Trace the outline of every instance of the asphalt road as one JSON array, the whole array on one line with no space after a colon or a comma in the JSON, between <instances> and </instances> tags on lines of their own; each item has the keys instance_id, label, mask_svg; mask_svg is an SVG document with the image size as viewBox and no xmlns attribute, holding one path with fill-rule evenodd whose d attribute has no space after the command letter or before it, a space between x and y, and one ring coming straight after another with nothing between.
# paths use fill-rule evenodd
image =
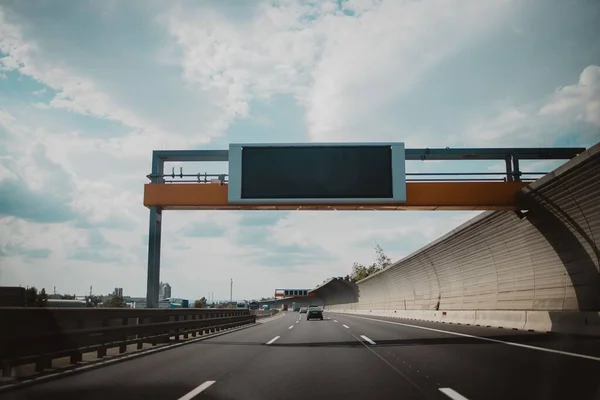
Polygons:
<instances>
[{"instance_id":1,"label":"asphalt road","mask_svg":"<svg viewBox=\"0 0 600 400\"><path fill-rule=\"evenodd\" d=\"M305 321L305 315L289 312L282 318L246 329L71 376L0 394L0 398L8 400L21 399L170 399L177 400L204 399L211 400L378 399L600 399L600 338L571 337L487 328L479 328L400 320L377 319L326 313L324 321Z\"/></svg>"}]
</instances>

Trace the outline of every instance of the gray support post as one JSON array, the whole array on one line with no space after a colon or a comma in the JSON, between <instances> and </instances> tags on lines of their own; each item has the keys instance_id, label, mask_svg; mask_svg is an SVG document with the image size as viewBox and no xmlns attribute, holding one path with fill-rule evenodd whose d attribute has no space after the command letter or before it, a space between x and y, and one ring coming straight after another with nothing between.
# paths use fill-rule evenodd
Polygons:
<instances>
[{"instance_id":1,"label":"gray support post","mask_svg":"<svg viewBox=\"0 0 600 400\"><path fill-rule=\"evenodd\" d=\"M162 224L162 210L155 206L150 206L149 231L148 254L147 286L146 308L158 308L159 293L160 271L161 230ZM164 178L161 176L164 172L164 158L159 156L156 150L154 151L152 161L152 176L151 183L156 184L164 184Z\"/></svg>"},{"instance_id":2,"label":"gray support post","mask_svg":"<svg viewBox=\"0 0 600 400\"><path fill-rule=\"evenodd\" d=\"M161 239L161 228L162 210L155 206L150 206L150 213L149 234L148 253L147 287L147 308L158 308L160 273L160 261Z\"/></svg>"},{"instance_id":3,"label":"gray support post","mask_svg":"<svg viewBox=\"0 0 600 400\"><path fill-rule=\"evenodd\" d=\"M508 182L510 182L514 180L514 177L512 173L512 166L511 161L512 163L511 156L506 156L505 161L506 167L506 171L507 175L506 177Z\"/></svg>"},{"instance_id":4,"label":"gray support post","mask_svg":"<svg viewBox=\"0 0 600 400\"><path fill-rule=\"evenodd\" d=\"M521 181L521 176L519 164L519 158L515 155L514 154L512 158L513 166L513 171L515 175L513 175L515 181Z\"/></svg>"}]
</instances>

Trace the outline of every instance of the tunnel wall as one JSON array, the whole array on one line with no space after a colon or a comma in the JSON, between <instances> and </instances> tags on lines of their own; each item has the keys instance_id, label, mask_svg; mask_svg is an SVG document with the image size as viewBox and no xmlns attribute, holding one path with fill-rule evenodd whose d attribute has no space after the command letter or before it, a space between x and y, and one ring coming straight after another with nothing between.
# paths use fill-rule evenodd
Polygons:
<instances>
[{"instance_id":1,"label":"tunnel wall","mask_svg":"<svg viewBox=\"0 0 600 400\"><path fill-rule=\"evenodd\" d=\"M461 321L477 325L502 326L522 329L545 330L600 334L600 291L598 243L600 239L600 143L522 190L519 195L520 208L528 210L526 215L504 211L485 212L384 270L359 282L354 290L347 282L342 285L336 279L316 289L328 310L366 314L389 315L430 320Z\"/></svg>"}]
</instances>

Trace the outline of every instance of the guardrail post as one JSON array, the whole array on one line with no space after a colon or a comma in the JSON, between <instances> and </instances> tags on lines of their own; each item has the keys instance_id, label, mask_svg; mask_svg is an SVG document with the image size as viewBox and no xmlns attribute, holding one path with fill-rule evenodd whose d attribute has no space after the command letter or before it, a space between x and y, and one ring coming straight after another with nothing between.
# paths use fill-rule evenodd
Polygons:
<instances>
[{"instance_id":1,"label":"guardrail post","mask_svg":"<svg viewBox=\"0 0 600 400\"><path fill-rule=\"evenodd\" d=\"M194 327L191 333L191 335L193 338L197 337L197 332L198 332L196 328L196 324L194 324ZM199 316L195 315L191 315L191 319L195 321L195 320L199 319L197 317Z\"/></svg>"},{"instance_id":2,"label":"guardrail post","mask_svg":"<svg viewBox=\"0 0 600 400\"><path fill-rule=\"evenodd\" d=\"M71 364L75 364L82 361L82 353L79 351L74 351L70 356L70 362ZM83 329L85 325L85 321L83 319L79 318L78 318L76 322L77 329Z\"/></svg>"},{"instance_id":3,"label":"guardrail post","mask_svg":"<svg viewBox=\"0 0 600 400\"><path fill-rule=\"evenodd\" d=\"M119 346L119 353L125 353L127 350L127 333L126 331L123 335L123 341ZM127 318L123 318L122 320L122 324L123 326L127 326L129 323L129 319Z\"/></svg>"},{"instance_id":4,"label":"guardrail post","mask_svg":"<svg viewBox=\"0 0 600 400\"><path fill-rule=\"evenodd\" d=\"M106 355L106 345L105 347L106 338L104 334L103 335L103 342L100 346L97 351L97 358L104 358ZM108 327L109 325L108 319L104 318L102 321L102 327Z\"/></svg>"},{"instance_id":5,"label":"guardrail post","mask_svg":"<svg viewBox=\"0 0 600 400\"><path fill-rule=\"evenodd\" d=\"M188 331L187 327L185 327L183 328L184 332L183 337L184 339L188 339L189 335L188 336ZM186 313L183 317L184 321L188 321L188 316Z\"/></svg>"},{"instance_id":6,"label":"guardrail post","mask_svg":"<svg viewBox=\"0 0 600 400\"><path fill-rule=\"evenodd\" d=\"M35 371L38 372L43 372L45 368L46 369L52 368L52 358L45 356L40 356L37 361L36 364Z\"/></svg>"},{"instance_id":7,"label":"guardrail post","mask_svg":"<svg viewBox=\"0 0 600 400\"><path fill-rule=\"evenodd\" d=\"M70 362L71 364L75 364L82 361L82 353L78 351L77 351L71 355L70 358Z\"/></svg>"},{"instance_id":8,"label":"guardrail post","mask_svg":"<svg viewBox=\"0 0 600 400\"><path fill-rule=\"evenodd\" d=\"M521 181L521 173L519 164L519 160L518 156L514 155L513 154L512 162L514 181Z\"/></svg>"},{"instance_id":9,"label":"guardrail post","mask_svg":"<svg viewBox=\"0 0 600 400\"><path fill-rule=\"evenodd\" d=\"M513 172L512 170L512 166L511 161L512 163L512 157L509 155L508 154L505 158L506 170L506 180L510 182L514 180Z\"/></svg>"},{"instance_id":10,"label":"guardrail post","mask_svg":"<svg viewBox=\"0 0 600 400\"><path fill-rule=\"evenodd\" d=\"M175 328L174 333L174 341L176 341L176 342L180 340L180 334L181 328ZM180 315L175 315L173 319L174 319L175 322L179 322L181 317Z\"/></svg>"},{"instance_id":11,"label":"guardrail post","mask_svg":"<svg viewBox=\"0 0 600 400\"><path fill-rule=\"evenodd\" d=\"M2 377L4 378L8 378L12 376L12 370L13 370L12 366L9 361L3 361L2 366Z\"/></svg>"}]
</instances>

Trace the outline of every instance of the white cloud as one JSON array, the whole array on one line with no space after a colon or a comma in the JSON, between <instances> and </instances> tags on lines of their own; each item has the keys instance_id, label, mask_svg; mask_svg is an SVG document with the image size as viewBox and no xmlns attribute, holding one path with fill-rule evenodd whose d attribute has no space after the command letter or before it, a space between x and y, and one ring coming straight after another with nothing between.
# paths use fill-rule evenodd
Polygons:
<instances>
[{"instance_id":1,"label":"white cloud","mask_svg":"<svg viewBox=\"0 0 600 400\"><path fill-rule=\"evenodd\" d=\"M0 52L8 54L0 60L0 68L7 70L15 70L40 82L57 91L49 106L55 107L86 115L118 121L133 129L143 131L149 135L155 135L161 132L159 128L145 121L104 92L89 78L76 73L68 68L52 62L52 58L41 50L35 42L24 38L19 26L10 21L0 6Z\"/></svg>"},{"instance_id":2,"label":"white cloud","mask_svg":"<svg viewBox=\"0 0 600 400\"><path fill-rule=\"evenodd\" d=\"M542 107L539 111L539 115L559 116L567 113L571 113L578 119L594 125L600 128L600 66L596 65L590 65L583 70L579 78L578 83L557 89L547 104Z\"/></svg>"},{"instance_id":3,"label":"white cloud","mask_svg":"<svg viewBox=\"0 0 600 400\"><path fill-rule=\"evenodd\" d=\"M248 22L232 21L217 12L204 8L194 10L186 7L175 7L164 21L169 31L174 37L181 50L181 63L185 80L211 93L218 104L231 116L248 116L248 102L257 97L267 97L277 93L299 93L306 87L309 78L307 72L313 65L318 47L316 32L299 20L308 9L293 2L287 2L277 7L260 3L258 17Z\"/></svg>"},{"instance_id":4,"label":"white cloud","mask_svg":"<svg viewBox=\"0 0 600 400\"><path fill-rule=\"evenodd\" d=\"M307 115L311 139L318 141L331 140L350 141L364 138L365 130L371 138L388 139L394 128L378 122L382 108L386 108L393 100L401 98L432 68L441 60L453 54L476 38L482 36L502 22L508 2L485 1L447 2L414 2L396 1L380 3L368 9L364 7L359 18L332 16L326 17L320 27L326 39L322 56L313 73L314 82L308 96Z\"/></svg>"},{"instance_id":5,"label":"white cloud","mask_svg":"<svg viewBox=\"0 0 600 400\"><path fill-rule=\"evenodd\" d=\"M498 145L523 147L526 143L538 146L551 146L558 140L567 140L575 132L579 132L581 136L580 141L586 145L594 145L600 138L600 66L590 65L582 70L578 83L558 88L548 99L537 104L531 104L519 106L514 105L504 108L499 115L491 119L482 117L471 125L466 132L466 138L468 142L481 146L491 146Z\"/></svg>"},{"instance_id":6,"label":"white cloud","mask_svg":"<svg viewBox=\"0 0 600 400\"><path fill-rule=\"evenodd\" d=\"M291 125L303 125L301 119L277 122L278 102L265 102L257 115L252 108L261 100L282 95L295 98L307 124L306 138L315 141L342 141L407 140L409 147L550 145L580 127L598 126L598 67L590 66L582 72L578 83L566 87L587 64L544 87L545 97L533 102L505 102L511 92L472 108L457 107L441 133L426 122L438 120L449 104L433 104L441 96L459 104L461 92L443 93L456 74L446 71L448 59L469 59L460 65L473 77L486 74L485 64L466 50L480 43L484 48L492 35L509 36L515 29L513 1L346 1L340 10L337 1L305 2L288 0L245 3L237 7L224 3L153 3L153 10L163 8L155 33L136 30L136 35L163 38L162 50L145 57L158 65L140 65L128 42L101 42L124 59L113 58L98 47L91 52L47 49L43 29L22 30L28 15L0 11L0 75L13 70L38 82L39 86L10 74L1 83L22 89L23 97L8 98L0 91L0 183L25 183L19 188L43 196L50 191L62 196L52 206L64 206L58 219L35 222L30 214L0 219L0 280L80 293L93 284L96 292L108 292L118 285L131 295L145 295L148 211L142 204L142 191L150 165L151 150L163 148L199 148L224 132L238 139L232 132L240 116L257 131L269 128L286 141ZM173 284L174 294L193 298L214 291L217 298L228 298L229 278L234 278L234 292L241 297L267 296L277 287L296 286L312 287L324 279L349 273L353 262L372 263L374 242L379 242L393 259L402 257L472 217L477 213L414 212L302 212L259 215L264 221L249 223L242 212L164 212L161 278ZM118 15L115 1L107 6L98 1L92 14L109 24ZM107 63L96 69L84 67L76 61L94 54ZM77 34L75 27L54 38L58 43ZM419 112L422 118L409 127L401 124ZM45 248L52 250L49 258L38 258ZM513 85L529 88L531 82L515 81ZM53 16L58 20L68 25L69 16ZM136 83L123 89L124 81L137 79ZM589 130L584 142L593 141L593 130ZM181 74L161 81L165 73ZM532 164L531 168L547 168L548 164ZM49 103L34 104L50 96ZM115 72L104 76L101 68ZM35 203L42 208L51 201ZM146 10L145 1L136 4Z\"/></svg>"},{"instance_id":7,"label":"white cloud","mask_svg":"<svg viewBox=\"0 0 600 400\"><path fill-rule=\"evenodd\" d=\"M370 128L368 134L371 139L387 139L393 128L379 122L377 110L394 99L403 96L422 76L442 59L456 52L475 38L482 36L503 21L509 1L430 2L392 1L356 1L344 3L344 9L339 9L335 2L317 2L311 5L285 1L272 4L262 2L252 22L239 23L213 11L204 9L174 8L166 23L180 47L182 69L187 80L214 94L220 103L233 116L247 116L249 100L279 93L294 93L307 110L308 136L315 141L364 140L366 125Z\"/></svg>"}]
</instances>

